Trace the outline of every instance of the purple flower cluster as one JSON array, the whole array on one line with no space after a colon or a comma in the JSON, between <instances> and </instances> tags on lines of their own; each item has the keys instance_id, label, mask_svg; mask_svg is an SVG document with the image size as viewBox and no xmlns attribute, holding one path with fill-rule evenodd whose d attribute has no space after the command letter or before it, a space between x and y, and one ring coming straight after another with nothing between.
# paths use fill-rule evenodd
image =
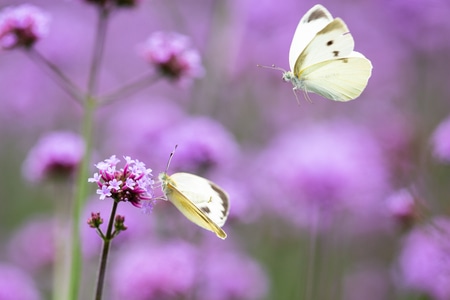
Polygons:
<instances>
[{"instance_id":1,"label":"purple flower cluster","mask_svg":"<svg viewBox=\"0 0 450 300\"><path fill-rule=\"evenodd\" d=\"M25 178L31 182L38 182L48 178L61 179L70 178L77 169L84 155L85 147L84 143L81 137L75 133L63 131L49 133L40 139L36 145L32 148L23 164L22 172Z\"/></svg>"},{"instance_id":2,"label":"purple flower cluster","mask_svg":"<svg viewBox=\"0 0 450 300\"><path fill-rule=\"evenodd\" d=\"M31 47L40 39L47 35L48 31L48 26L50 18L48 14L44 12L39 8L29 4L25 4L18 6L5 8L0 14L0 49L10 49L18 47L23 47L27 48Z\"/></svg>"},{"instance_id":3,"label":"purple flower cluster","mask_svg":"<svg viewBox=\"0 0 450 300\"><path fill-rule=\"evenodd\" d=\"M450 299L450 219L443 217L437 217L429 224L415 229L408 234L404 240L397 264L396 272L398 284L406 289L418 291L432 297L429 299L442 300Z\"/></svg>"},{"instance_id":4,"label":"purple flower cluster","mask_svg":"<svg viewBox=\"0 0 450 300\"><path fill-rule=\"evenodd\" d=\"M435 130L431 140L433 151L434 157L441 162L450 163L450 116L440 124Z\"/></svg>"},{"instance_id":5,"label":"purple flower cluster","mask_svg":"<svg viewBox=\"0 0 450 300\"><path fill-rule=\"evenodd\" d=\"M103 200L108 197L114 199L114 201L120 201L129 202L134 206L139 208L151 205L153 198L153 187L154 181L152 178L152 170L145 167L144 163L138 160L134 160L129 157L124 157L126 163L124 167L120 169L117 169L117 164L121 161L114 155L95 165L99 173L95 173L93 177L88 179L89 182L93 182L98 185L97 194L100 195L100 200ZM145 200L145 205L141 202Z\"/></svg>"},{"instance_id":6,"label":"purple flower cluster","mask_svg":"<svg viewBox=\"0 0 450 300\"><path fill-rule=\"evenodd\" d=\"M153 243L149 244L143 243L131 245L117 257L112 266L112 299L122 299L126 298L138 300L153 299L167 300L188 297L201 300L217 300L240 299L252 300L263 299L267 292L268 284L264 272L258 264L249 258L235 250L221 250L217 247L211 248L204 245L194 245L181 241L172 241L160 244ZM132 278L125 281L124 278Z\"/></svg>"},{"instance_id":7,"label":"purple flower cluster","mask_svg":"<svg viewBox=\"0 0 450 300\"><path fill-rule=\"evenodd\" d=\"M202 76L204 72L201 62L200 56L197 50L191 48L191 43L189 37L173 32L154 32L141 47L140 52L144 59L156 68L157 71L162 75L174 80L185 82L193 78Z\"/></svg>"},{"instance_id":8,"label":"purple flower cluster","mask_svg":"<svg viewBox=\"0 0 450 300\"><path fill-rule=\"evenodd\" d=\"M0 299L5 300L38 300L42 298L32 278L26 273L22 270L12 265L8 264L0 263Z\"/></svg>"},{"instance_id":9,"label":"purple flower cluster","mask_svg":"<svg viewBox=\"0 0 450 300\"><path fill-rule=\"evenodd\" d=\"M381 211L380 198L387 187L387 173L379 146L367 131L356 127L347 122L330 121L307 128L294 127L294 129L281 135L262 153L255 168L262 174L258 185L263 197L268 197L267 203L273 210L278 212L287 219L301 227L315 225L318 221L325 229L344 213L359 218L369 220L365 215L369 210L371 216L375 217L377 209ZM265 169L266 162L270 162L270 168Z\"/></svg>"},{"instance_id":10,"label":"purple flower cluster","mask_svg":"<svg viewBox=\"0 0 450 300\"><path fill-rule=\"evenodd\" d=\"M137 5L142 1L140 0L83 0L94 5L107 8L116 6L117 7L133 7Z\"/></svg>"}]
</instances>

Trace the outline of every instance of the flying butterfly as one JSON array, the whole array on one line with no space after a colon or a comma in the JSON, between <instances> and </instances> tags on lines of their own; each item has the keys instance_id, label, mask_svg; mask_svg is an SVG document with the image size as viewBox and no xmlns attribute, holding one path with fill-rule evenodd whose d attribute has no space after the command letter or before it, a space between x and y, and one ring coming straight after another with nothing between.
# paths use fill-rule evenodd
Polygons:
<instances>
[{"instance_id":1,"label":"flying butterfly","mask_svg":"<svg viewBox=\"0 0 450 300\"><path fill-rule=\"evenodd\" d=\"M216 184L202 177L193 174L181 172L168 176L167 170L159 175L159 179L162 185L162 190L166 198L187 218L192 222L203 228L213 232L221 239L225 239L227 235L221 227L225 224L229 211L229 198L226 192ZM169 164L174 152L172 152L169 159Z\"/></svg>"},{"instance_id":2,"label":"flying butterfly","mask_svg":"<svg viewBox=\"0 0 450 300\"><path fill-rule=\"evenodd\" d=\"M372 64L365 56L358 52L353 51L354 47L354 41L345 23L339 18L333 18L327 9L318 3L308 11L301 19L294 34L289 53L289 63L291 70L283 72L283 80L292 82L294 91L301 90L315 93L332 100L345 102L357 98L365 88L372 73Z\"/></svg>"}]
</instances>

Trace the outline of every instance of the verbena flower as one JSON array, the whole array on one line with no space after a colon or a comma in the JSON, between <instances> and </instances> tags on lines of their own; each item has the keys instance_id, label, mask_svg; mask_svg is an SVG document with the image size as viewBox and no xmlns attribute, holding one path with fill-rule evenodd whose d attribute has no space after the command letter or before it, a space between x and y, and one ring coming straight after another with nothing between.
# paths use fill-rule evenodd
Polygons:
<instances>
[{"instance_id":1,"label":"verbena flower","mask_svg":"<svg viewBox=\"0 0 450 300\"><path fill-rule=\"evenodd\" d=\"M320 228L329 228L346 212L345 222L358 222L358 226L350 226L350 228L361 230L363 224L372 228L380 223L368 221L378 218L386 211L379 201L387 189L387 172L380 148L370 133L363 129L344 122L335 121L316 125L314 127L302 128L296 127L291 131L284 132L279 138L275 139L256 162L256 169L254 173L262 176L255 177L256 188L262 197L267 197L271 212L279 212L283 219L287 219L299 227L308 227L320 221ZM340 226L344 226L343 222L339 222Z\"/></svg>"},{"instance_id":2,"label":"verbena flower","mask_svg":"<svg viewBox=\"0 0 450 300\"><path fill-rule=\"evenodd\" d=\"M47 268L53 264L55 259L55 240L54 235L55 231L54 222L51 218L41 218L30 220L20 228L15 233L8 245L9 258L17 265L30 272L41 271L47 267ZM63 231L62 227L57 230Z\"/></svg>"},{"instance_id":3,"label":"verbena flower","mask_svg":"<svg viewBox=\"0 0 450 300\"><path fill-rule=\"evenodd\" d=\"M31 149L23 165L22 171L25 178L32 182L38 182L48 178L61 179L66 179L71 177L77 169L83 157L85 149L84 142L80 136L74 133L62 131L50 133L40 139L36 145Z\"/></svg>"},{"instance_id":4,"label":"verbena flower","mask_svg":"<svg viewBox=\"0 0 450 300\"><path fill-rule=\"evenodd\" d=\"M445 119L435 130L433 134L431 142L433 151L433 156L441 162L450 163L450 118Z\"/></svg>"},{"instance_id":5,"label":"verbena flower","mask_svg":"<svg viewBox=\"0 0 450 300\"><path fill-rule=\"evenodd\" d=\"M191 43L188 37L178 33L170 32L154 32L141 47L140 52L144 59L156 68L157 72L166 77L173 80L185 82L193 78L202 76L204 72L201 62L200 55L197 50L191 48Z\"/></svg>"},{"instance_id":6,"label":"verbena flower","mask_svg":"<svg viewBox=\"0 0 450 300\"><path fill-rule=\"evenodd\" d=\"M0 263L0 299L5 300L37 300L42 299L38 290L33 280L30 276L20 269L10 264Z\"/></svg>"},{"instance_id":7,"label":"verbena flower","mask_svg":"<svg viewBox=\"0 0 450 300\"><path fill-rule=\"evenodd\" d=\"M249 300L264 299L268 290L268 280L262 268L253 260L227 247L202 244L193 245L182 241L173 241L169 243L159 243L154 241L150 243L136 243L121 251L112 265L112 299L132 299L136 300L157 299L193 298L200 300L215 300L244 299ZM132 278L132 280L124 280L124 278Z\"/></svg>"},{"instance_id":8,"label":"verbena flower","mask_svg":"<svg viewBox=\"0 0 450 300\"><path fill-rule=\"evenodd\" d=\"M137 244L133 245L121 252L112 266L112 283L111 285L112 291L110 299L132 299L136 300L157 299L173 299L177 297L181 298L186 297L192 294L196 278L197 253L195 248L188 243L179 241L161 245L149 244ZM127 278L131 280L123 280Z\"/></svg>"},{"instance_id":9,"label":"verbena flower","mask_svg":"<svg viewBox=\"0 0 450 300\"><path fill-rule=\"evenodd\" d=\"M429 296L430 299L441 300L445 300L450 299L450 220L447 218L439 217L432 220L430 224L425 226L419 227L410 232L404 240L397 264L397 281L403 288L419 292Z\"/></svg>"},{"instance_id":10,"label":"verbena flower","mask_svg":"<svg viewBox=\"0 0 450 300\"><path fill-rule=\"evenodd\" d=\"M24 4L19 6L5 8L0 14L0 49L10 49L18 47L30 48L40 39L47 35L48 31L48 26L50 18L48 14L44 12L38 7L28 4Z\"/></svg>"},{"instance_id":11,"label":"verbena flower","mask_svg":"<svg viewBox=\"0 0 450 300\"><path fill-rule=\"evenodd\" d=\"M83 0L86 2L102 7L115 7L113 6L120 7L133 7L137 5L142 1L140 0Z\"/></svg>"},{"instance_id":12,"label":"verbena flower","mask_svg":"<svg viewBox=\"0 0 450 300\"><path fill-rule=\"evenodd\" d=\"M198 263L199 275L200 280L197 282L198 286L198 300L217 300L240 299L253 300L264 299L268 291L269 287L268 279L259 264L246 256L229 249L221 250L217 247L213 247L207 251L201 251L203 254Z\"/></svg>"},{"instance_id":13,"label":"verbena flower","mask_svg":"<svg viewBox=\"0 0 450 300\"><path fill-rule=\"evenodd\" d=\"M176 157L171 163L172 170L182 170L197 173L202 173L214 169L227 167L234 161L237 156L238 150L238 145L232 134L221 124L215 120L207 117L199 117L195 118L187 118L166 129L157 142L159 145L157 148L160 153L155 154L162 162L177 143L179 146L176 152Z\"/></svg>"},{"instance_id":14,"label":"verbena flower","mask_svg":"<svg viewBox=\"0 0 450 300\"><path fill-rule=\"evenodd\" d=\"M408 226L412 224L417 216L417 209L414 198L410 191L406 189L400 189L389 196L386 200L388 214L393 218L395 222L399 223L401 225Z\"/></svg>"},{"instance_id":15,"label":"verbena flower","mask_svg":"<svg viewBox=\"0 0 450 300\"><path fill-rule=\"evenodd\" d=\"M138 160L134 160L129 157L124 157L126 163L124 168L118 169L117 165L120 161L114 154L110 158L96 164L98 171L87 181L96 183L98 186L97 192L100 196L100 200L104 200L106 198L111 198L118 201L130 202L133 206L141 208L142 206L142 201L148 201L152 203L153 199L153 187L152 170L146 168L144 163Z\"/></svg>"}]
</instances>

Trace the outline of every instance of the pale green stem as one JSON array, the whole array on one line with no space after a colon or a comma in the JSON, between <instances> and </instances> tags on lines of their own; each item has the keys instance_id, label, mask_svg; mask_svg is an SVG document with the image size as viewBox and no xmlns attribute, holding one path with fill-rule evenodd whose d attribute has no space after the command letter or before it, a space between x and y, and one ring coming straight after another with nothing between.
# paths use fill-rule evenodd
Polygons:
<instances>
[{"instance_id":1,"label":"pale green stem","mask_svg":"<svg viewBox=\"0 0 450 300\"><path fill-rule=\"evenodd\" d=\"M317 258L316 251L317 251L319 216L320 212L318 208L314 210L313 215L312 226L310 230L310 246L308 258L307 274L306 281L307 279L306 286L305 299L310 300L315 299L314 296L316 292L315 287L317 286L317 282L314 281L317 280L316 270L317 264Z\"/></svg>"},{"instance_id":2,"label":"pale green stem","mask_svg":"<svg viewBox=\"0 0 450 300\"><path fill-rule=\"evenodd\" d=\"M86 145L85 154L79 171L75 199L72 210L72 226L71 245L72 249L71 253L70 276L70 285L67 299L72 300L78 300L82 269L82 258L80 238L80 217L86 199L88 195L87 180L89 173L90 160L93 147L93 120L95 109L97 104L94 96L97 91L98 73L99 68L103 55L109 10L103 8L99 10L99 16L95 38L93 54L88 80L88 89L85 97L84 110L84 114L82 126L82 132Z\"/></svg>"}]
</instances>

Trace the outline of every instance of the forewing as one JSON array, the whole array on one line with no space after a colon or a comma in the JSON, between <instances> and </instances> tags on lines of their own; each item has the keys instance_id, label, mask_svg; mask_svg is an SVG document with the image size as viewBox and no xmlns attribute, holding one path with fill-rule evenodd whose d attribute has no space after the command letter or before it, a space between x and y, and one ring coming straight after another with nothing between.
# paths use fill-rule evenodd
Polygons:
<instances>
[{"instance_id":1,"label":"forewing","mask_svg":"<svg viewBox=\"0 0 450 300\"><path fill-rule=\"evenodd\" d=\"M223 226L227 218L229 210L229 199L227 194L222 189L212 182L206 179L193 174L185 173L174 173L171 177L176 184L176 188L198 208L203 212L216 224L220 227Z\"/></svg>"},{"instance_id":2,"label":"forewing","mask_svg":"<svg viewBox=\"0 0 450 300\"><path fill-rule=\"evenodd\" d=\"M171 190L171 195L167 198L174 204L181 213L192 222L201 227L210 231L214 232L219 238L224 239L228 236L222 228L221 228L214 222L202 211L193 203L180 191L176 187L169 183L167 188Z\"/></svg>"},{"instance_id":3,"label":"forewing","mask_svg":"<svg viewBox=\"0 0 450 300\"><path fill-rule=\"evenodd\" d=\"M329 60L316 64L305 69L301 75L306 92L313 92L335 101L347 101L352 100L358 97L366 87L368 80L371 76L372 66L371 62L361 54L357 52L352 52L350 57Z\"/></svg>"},{"instance_id":4,"label":"forewing","mask_svg":"<svg viewBox=\"0 0 450 300\"><path fill-rule=\"evenodd\" d=\"M326 8L318 4L311 8L302 18L298 24L293 39L291 43L289 55L289 64L292 71L294 70L294 66L297 60L302 52L308 44L316 35L320 31L333 20L331 15Z\"/></svg>"},{"instance_id":5,"label":"forewing","mask_svg":"<svg viewBox=\"0 0 450 300\"><path fill-rule=\"evenodd\" d=\"M340 18L336 18L316 34L314 38L309 43L299 57L295 64L293 71L296 76L300 78L300 73L306 68L313 65L327 60L347 57L351 54L354 48L354 42L353 38L344 22Z\"/></svg>"}]
</instances>

